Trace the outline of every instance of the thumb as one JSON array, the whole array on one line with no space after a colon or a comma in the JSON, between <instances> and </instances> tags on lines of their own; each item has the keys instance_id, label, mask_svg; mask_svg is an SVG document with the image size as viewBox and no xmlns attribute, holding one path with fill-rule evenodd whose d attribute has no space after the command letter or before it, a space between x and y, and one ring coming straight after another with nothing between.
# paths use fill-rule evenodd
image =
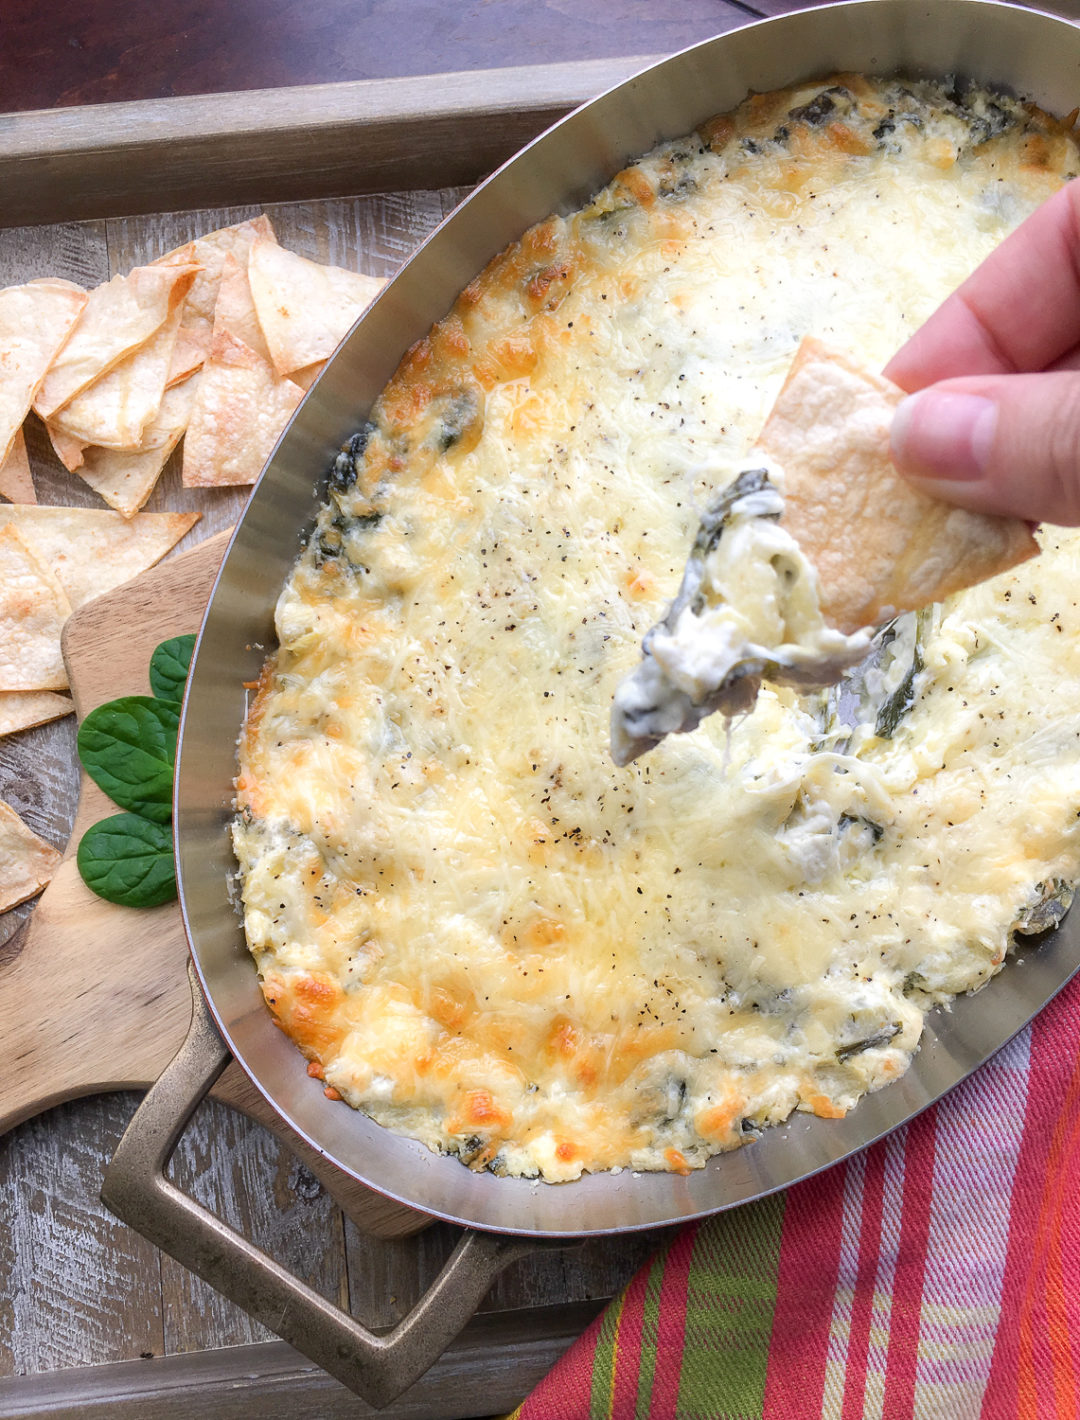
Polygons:
<instances>
[{"instance_id":1,"label":"thumb","mask_svg":"<svg viewBox=\"0 0 1080 1420\"><path fill-rule=\"evenodd\" d=\"M1080 524L1080 372L1064 371L1035 374L968 377L943 381L906 398L898 407L891 431L891 456L897 468L924 492L972 510L1067 525Z\"/></svg>"}]
</instances>

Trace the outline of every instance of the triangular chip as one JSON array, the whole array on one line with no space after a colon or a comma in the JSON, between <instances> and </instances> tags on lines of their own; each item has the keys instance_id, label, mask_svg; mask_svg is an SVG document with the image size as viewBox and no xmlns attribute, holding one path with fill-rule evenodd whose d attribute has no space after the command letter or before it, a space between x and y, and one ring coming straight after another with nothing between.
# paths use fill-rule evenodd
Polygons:
<instances>
[{"instance_id":1,"label":"triangular chip","mask_svg":"<svg viewBox=\"0 0 1080 1420\"><path fill-rule=\"evenodd\" d=\"M310 389L315 380L325 367L327 361L319 361L313 364L291 372L288 378L306 392Z\"/></svg>"},{"instance_id":2,"label":"triangular chip","mask_svg":"<svg viewBox=\"0 0 1080 1420\"><path fill-rule=\"evenodd\" d=\"M195 375L165 392L157 416L144 434L142 447L135 451L118 451L93 447L85 448L83 465L78 469L79 476L109 504L127 518L134 516L148 499L170 455L184 433L200 375Z\"/></svg>"},{"instance_id":3,"label":"triangular chip","mask_svg":"<svg viewBox=\"0 0 1080 1420\"><path fill-rule=\"evenodd\" d=\"M903 611L922 607L1005 570L1038 552L1038 546L1023 520L972 513L924 495L898 473L889 459L889 428L904 391L813 339L803 342L754 449L782 468L784 503L781 526L793 535L819 574L821 607L827 623L848 634Z\"/></svg>"},{"instance_id":4,"label":"triangular chip","mask_svg":"<svg viewBox=\"0 0 1080 1420\"><path fill-rule=\"evenodd\" d=\"M178 266L195 265L200 265L195 252L195 244L192 240L156 259L150 264L155 266L166 265Z\"/></svg>"},{"instance_id":5,"label":"triangular chip","mask_svg":"<svg viewBox=\"0 0 1080 1420\"><path fill-rule=\"evenodd\" d=\"M73 609L134 577L159 561L200 518L200 513L141 513L130 520L111 510L48 506L5 505L0 510L0 518L15 526L40 559L50 569L63 588Z\"/></svg>"},{"instance_id":6,"label":"triangular chip","mask_svg":"<svg viewBox=\"0 0 1080 1420\"><path fill-rule=\"evenodd\" d=\"M168 388L183 382L199 369L207 356L209 348L209 337L204 333L181 325L173 349L172 358L166 382Z\"/></svg>"},{"instance_id":7,"label":"triangular chip","mask_svg":"<svg viewBox=\"0 0 1080 1420\"><path fill-rule=\"evenodd\" d=\"M49 691L30 692L6 691L0 693L0 736L5 736L55 720L74 712L74 704L70 697Z\"/></svg>"},{"instance_id":8,"label":"triangular chip","mask_svg":"<svg viewBox=\"0 0 1080 1420\"><path fill-rule=\"evenodd\" d=\"M250 248L256 238L275 243L273 227L264 213L256 218L211 232L158 259L156 265L174 264L188 259L187 252L202 267L186 298L180 331L168 380L169 385L177 383L198 368L209 357L219 285L224 261L230 254L245 271Z\"/></svg>"},{"instance_id":9,"label":"triangular chip","mask_svg":"<svg viewBox=\"0 0 1080 1420\"><path fill-rule=\"evenodd\" d=\"M91 291L84 308L63 348L51 365L34 400L34 409L45 420L150 338L161 327L189 289L199 269L191 264L136 267L128 276L118 276Z\"/></svg>"},{"instance_id":10,"label":"triangular chip","mask_svg":"<svg viewBox=\"0 0 1080 1420\"><path fill-rule=\"evenodd\" d=\"M258 316L275 369L281 376L328 358L363 310L368 306L385 284L384 280L313 262L261 238L253 243L249 257L248 274Z\"/></svg>"},{"instance_id":11,"label":"triangular chip","mask_svg":"<svg viewBox=\"0 0 1080 1420\"><path fill-rule=\"evenodd\" d=\"M67 688L68 679L61 652L61 629L72 608L63 588L46 563L12 525L0 526L0 690L55 690Z\"/></svg>"},{"instance_id":12,"label":"triangular chip","mask_svg":"<svg viewBox=\"0 0 1080 1420\"><path fill-rule=\"evenodd\" d=\"M162 401L181 318L181 309L177 307L150 339L85 389L54 414L51 422L70 437L81 440L83 444L122 450L137 448L147 427L156 416Z\"/></svg>"},{"instance_id":13,"label":"triangular chip","mask_svg":"<svg viewBox=\"0 0 1080 1420\"><path fill-rule=\"evenodd\" d=\"M214 314L213 332L215 336L226 334L235 337L269 363L270 358L252 296L246 263L242 266L230 252L224 259Z\"/></svg>"},{"instance_id":14,"label":"triangular chip","mask_svg":"<svg viewBox=\"0 0 1080 1420\"><path fill-rule=\"evenodd\" d=\"M52 362L64 344L87 302L87 293L80 287L62 280L39 280L0 290L0 465L4 460Z\"/></svg>"},{"instance_id":15,"label":"triangular chip","mask_svg":"<svg viewBox=\"0 0 1080 1420\"><path fill-rule=\"evenodd\" d=\"M45 425L54 452L61 463L68 471L74 472L80 469L84 460L84 445L83 441L52 424Z\"/></svg>"},{"instance_id":16,"label":"triangular chip","mask_svg":"<svg viewBox=\"0 0 1080 1420\"><path fill-rule=\"evenodd\" d=\"M204 365L184 444L183 483L189 487L242 485L255 482L290 416L305 396L298 386L286 379L279 379L265 359L229 334L215 336L211 359Z\"/></svg>"},{"instance_id":17,"label":"triangular chip","mask_svg":"<svg viewBox=\"0 0 1080 1420\"><path fill-rule=\"evenodd\" d=\"M9 805L0 800L0 911L4 911L34 896L50 881L62 857L61 853L32 831Z\"/></svg>"},{"instance_id":18,"label":"triangular chip","mask_svg":"<svg viewBox=\"0 0 1080 1420\"><path fill-rule=\"evenodd\" d=\"M6 457L0 464L0 495L12 501L27 503L36 503L37 499L23 432L20 427Z\"/></svg>"}]
</instances>

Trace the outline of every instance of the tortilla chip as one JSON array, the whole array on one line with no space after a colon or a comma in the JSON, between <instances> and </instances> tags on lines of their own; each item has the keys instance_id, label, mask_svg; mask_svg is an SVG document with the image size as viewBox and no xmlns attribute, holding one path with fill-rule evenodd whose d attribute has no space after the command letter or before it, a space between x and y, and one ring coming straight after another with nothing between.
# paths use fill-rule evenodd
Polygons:
<instances>
[{"instance_id":1,"label":"tortilla chip","mask_svg":"<svg viewBox=\"0 0 1080 1420\"><path fill-rule=\"evenodd\" d=\"M192 252L191 258L202 267L186 298L180 331L167 384L178 383L198 368L209 357L222 268L226 258L231 255L242 269L247 270L249 249L256 239L276 243L273 227L264 213L256 218L206 234L193 242L159 258L155 265L167 265L188 259L185 253Z\"/></svg>"},{"instance_id":2,"label":"tortilla chip","mask_svg":"<svg viewBox=\"0 0 1080 1420\"><path fill-rule=\"evenodd\" d=\"M356 320L386 283L381 279L313 262L261 238L252 245L247 269L258 317L277 373L283 376L329 357Z\"/></svg>"},{"instance_id":3,"label":"tortilla chip","mask_svg":"<svg viewBox=\"0 0 1080 1420\"><path fill-rule=\"evenodd\" d=\"M15 504L0 508L0 519L14 526L62 586L73 609L136 576L161 559L202 516L198 513L141 513L130 520L111 510ZM24 688L54 688L50 686L33 686Z\"/></svg>"},{"instance_id":4,"label":"tortilla chip","mask_svg":"<svg viewBox=\"0 0 1080 1420\"><path fill-rule=\"evenodd\" d=\"M48 691L30 692L6 691L0 693L0 736L5 736L55 720L74 712L74 706L70 697Z\"/></svg>"},{"instance_id":5,"label":"tortilla chip","mask_svg":"<svg viewBox=\"0 0 1080 1420\"><path fill-rule=\"evenodd\" d=\"M80 469L84 459L84 445L82 441L48 422L45 426L54 452L61 463L68 471L75 472Z\"/></svg>"},{"instance_id":6,"label":"tortilla chip","mask_svg":"<svg viewBox=\"0 0 1080 1420\"><path fill-rule=\"evenodd\" d=\"M171 454L185 431L200 375L195 375L165 392L156 418L146 431L140 449L133 451L118 451L88 446L78 473L106 502L127 518L133 517L146 502Z\"/></svg>"},{"instance_id":7,"label":"tortilla chip","mask_svg":"<svg viewBox=\"0 0 1080 1420\"><path fill-rule=\"evenodd\" d=\"M214 313L213 333L215 337L222 334L232 335L270 364L270 356L255 307L248 276L246 264L242 266L230 252L222 263L221 276Z\"/></svg>"},{"instance_id":8,"label":"tortilla chip","mask_svg":"<svg viewBox=\"0 0 1080 1420\"><path fill-rule=\"evenodd\" d=\"M32 406L45 421L92 382L101 377L157 332L190 288L200 268L193 264L137 267L126 276L118 276L91 291L84 308L62 349L49 368Z\"/></svg>"},{"instance_id":9,"label":"tortilla chip","mask_svg":"<svg viewBox=\"0 0 1080 1420\"><path fill-rule=\"evenodd\" d=\"M34 896L50 881L62 857L61 853L32 831L9 805L0 800L0 911L4 911Z\"/></svg>"},{"instance_id":10,"label":"tortilla chip","mask_svg":"<svg viewBox=\"0 0 1080 1420\"><path fill-rule=\"evenodd\" d=\"M38 552L31 547L13 525L0 526L0 690L54 690L67 688L68 679L61 652L60 631L72 608L62 586Z\"/></svg>"},{"instance_id":11,"label":"tortilla chip","mask_svg":"<svg viewBox=\"0 0 1080 1420\"><path fill-rule=\"evenodd\" d=\"M83 444L115 449L130 450L140 445L144 431L156 416L164 394L181 317L179 305L149 340L81 392L54 414L52 423L70 437L79 439Z\"/></svg>"},{"instance_id":12,"label":"tortilla chip","mask_svg":"<svg viewBox=\"0 0 1080 1420\"><path fill-rule=\"evenodd\" d=\"M311 365L290 372L288 378L306 392L310 389L315 380L325 367L327 361L319 361Z\"/></svg>"},{"instance_id":13,"label":"tortilla chip","mask_svg":"<svg viewBox=\"0 0 1080 1420\"><path fill-rule=\"evenodd\" d=\"M11 501L27 503L36 503L37 499L23 433L21 427L17 432L6 459L0 462L0 494Z\"/></svg>"},{"instance_id":14,"label":"tortilla chip","mask_svg":"<svg viewBox=\"0 0 1080 1420\"><path fill-rule=\"evenodd\" d=\"M181 324L173 350L171 363L166 382L167 388L183 382L199 369L208 355L209 341L203 334Z\"/></svg>"},{"instance_id":15,"label":"tortilla chip","mask_svg":"<svg viewBox=\"0 0 1080 1420\"><path fill-rule=\"evenodd\" d=\"M233 335L219 333L214 340L211 357L204 366L184 445L183 482L188 487L230 486L254 483L288 421L303 398L303 391L289 380L276 377L270 364Z\"/></svg>"},{"instance_id":16,"label":"tortilla chip","mask_svg":"<svg viewBox=\"0 0 1080 1420\"><path fill-rule=\"evenodd\" d=\"M889 619L898 612L922 607L995 575L1034 555L1039 549L1025 521L967 512L920 493L894 469L889 457L889 435L893 414L905 392L817 341L805 339L754 448L783 469L784 510L780 524L794 536L819 573L822 609L828 623L847 634Z\"/></svg>"},{"instance_id":17,"label":"tortilla chip","mask_svg":"<svg viewBox=\"0 0 1080 1420\"><path fill-rule=\"evenodd\" d=\"M87 302L87 294L83 288L62 280L39 280L0 290L0 465L4 461L49 368L70 334Z\"/></svg>"}]
</instances>

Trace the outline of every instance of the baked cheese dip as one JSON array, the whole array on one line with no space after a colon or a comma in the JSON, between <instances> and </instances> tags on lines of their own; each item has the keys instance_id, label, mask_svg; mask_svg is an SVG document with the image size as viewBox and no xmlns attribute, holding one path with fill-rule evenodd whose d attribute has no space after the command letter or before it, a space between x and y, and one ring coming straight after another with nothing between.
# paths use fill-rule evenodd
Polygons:
<instances>
[{"instance_id":1,"label":"baked cheese dip","mask_svg":"<svg viewBox=\"0 0 1080 1420\"><path fill-rule=\"evenodd\" d=\"M328 1090L387 1126L478 1168L560 1182L594 1169L694 1169L799 1109L837 1118L906 1069L929 1007L984 984L1003 964L1012 935L1059 921L1080 871L1080 621L1076 535L1044 531L1042 556L878 632L859 668L824 693L764 684L751 713L734 722L715 716L623 768L609 756L609 715L615 688L640 660L642 638L674 598L703 511L740 467L804 334L839 344L876 369L1023 217L1077 171L1077 148L1062 124L1007 97L940 84L843 75L762 96L628 166L583 211L543 221L495 259L411 351L331 473L327 501L277 604L278 651L267 662L241 737L235 829L246 932L269 1007Z\"/></svg>"}]
</instances>

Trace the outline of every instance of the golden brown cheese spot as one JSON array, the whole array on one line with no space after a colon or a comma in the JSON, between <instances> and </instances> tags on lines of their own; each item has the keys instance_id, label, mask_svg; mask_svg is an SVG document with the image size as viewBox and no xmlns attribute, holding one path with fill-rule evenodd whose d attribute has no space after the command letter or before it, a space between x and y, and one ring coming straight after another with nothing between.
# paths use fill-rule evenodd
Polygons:
<instances>
[{"instance_id":1,"label":"golden brown cheese spot","mask_svg":"<svg viewBox=\"0 0 1080 1420\"><path fill-rule=\"evenodd\" d=\"M616 177L614 184L616 200L630 200L645 208L651 207L656 199L656 193L653 185L648 176L639 168L635 167L625 170Z\"/></svg>"},{"instance_id":2,"label":"golden brown cheese spot","mask_svg":"<svg viewBox=\"0 0 1080 1420\"><path fill-rule=\"evenodd\" d=\"M847 155L866 156L873 151L874 145L871 137L864 132L858 132L848 125L843 123L829 124L827 131L829 140L834 147Z\"/></svg>"},{"instance_id":3,"label":"golden brown cheese spot","mask_svg":"<svg viewBox=\"0 0 1080 1420\"><path fill-rule=\"evenodd\" d=\"M736 131L735 119L730 115L718 115L701 126L699 133L708 146L716 151L722 150L734 135Z\"/></svg>"},{"instance_id":4,"label":"golden brown cheese spot","mask_svg":"<svg viewBox=\"0 0 1080 1420\"><path fill-rule=\"evenodd\" d=\"M264 990L279 1022L304 1052L323 1059L334 1054L344 1038L345 1028L338 1023L337 1016L344 994L338 984L325 973L308 975L297 975L291 978L268 976L264 981Z\"/></svg>"},{"instance_id":5,"label":"golden brown cheese spot","mask_svg":"<svg viewBox=\"0 0 1080 1420\"><path fill-rule=\"evenodd\" d=\"M532 275L525 284L525 294L529 304L535 308L541 306L550 311L554 311L565 295L571 283L573 271L569 261L547 265Z\"/></svg>"},{"instance_id":6,"label":"golden brown cheese spot","mask_svg":"<svg viewBox=\"0 0 1080 1420\"><path fill-rule=\"evenodd\" d=\"M694 1122L696 1129L701 1136L722 1145L730 1145L733 1140L736 1127L744 1112L745 1100L738 1092L731 1091L723 1103L707 1107L696 1114Z\"/></svg>"},{"instance_id":7,"label":"golden brown cheese spot","mask_svg":"<svg viewBox=\"0 0 1080 1420\"><path fill-rule=\"evenodd\" d=\"M510 381L527 377L536 369L538 355L530 332L523 331L510 333L489 343L487 359L478 360L476 370L478 380L487 390L500 381Z\"/></svg>"},{"instance_id":8,"label":"golden brown cheese spot","mask_svg":"<svg viewBox=\"0 0 1080 1420\"><path fill-rule=\"evenodd\" d=\"M664 1159L670 1171L683 1176L688 1176L692 1170L687 1160L679 1150L672 1147L664 1150Z\"/></svg>"},{"instance_id":9,"label":"golden brown cheese spot","mask_svg":"<svg viewBox=\"0 0 1080 1420\"><path fill-rule=\"evenodd\" d=\"M422 1008L446 1029L461 1032L467 1023L471 1024L476 1014L476 1005L475 998L469 988L458 985L457 990L453 991L443 986L434 986Z\"/></svg>"},{"instance_id":10,"label":"golden brown cheese spot","mask_svg":"<svg viewBox=\"0 0 1080 1420\"><path fill-rule=\"evenodd\" d=\"M810 1090L804 1097L804 1103L809 1110L819 1117L829 1119L837 1119L845 1117L847 1110L824 1095Z\"/></svg>"}]
</instances>

